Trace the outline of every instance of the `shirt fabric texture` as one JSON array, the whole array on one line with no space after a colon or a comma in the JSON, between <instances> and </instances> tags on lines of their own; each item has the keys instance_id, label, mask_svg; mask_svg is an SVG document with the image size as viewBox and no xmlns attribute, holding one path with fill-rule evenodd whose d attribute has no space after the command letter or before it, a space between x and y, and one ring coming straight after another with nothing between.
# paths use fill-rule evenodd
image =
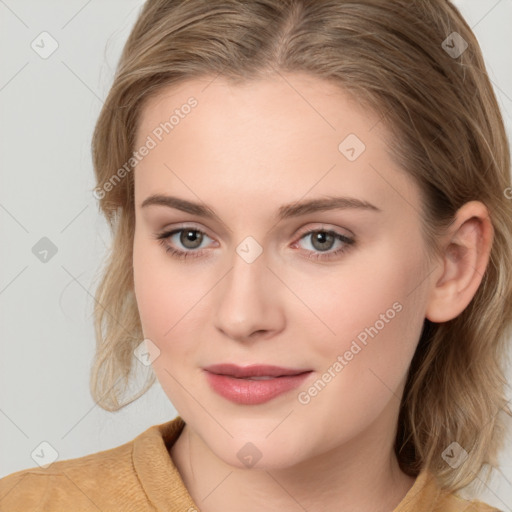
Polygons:
<instances>
[{"instance_id":1,"label":"shirt fabric texture","mask_svg":"<svg viewBox=\"0 0 512 512\"><path fill-rule=\"evenodd\" d=\"M56 461L46 468L37 467L19 471L0 479L0 512L6 512L119 512L143 511L174 512L200 512L200 503L195 505L168 451L181 434L186 422L178 416L171 421L150 427L131 441L117 447L78 458ZM406 495L393 512L500 512L499 510L476 500L468 501L459 496L441 491L432 475L422 470Z\"/></svg>"}]
</instances>

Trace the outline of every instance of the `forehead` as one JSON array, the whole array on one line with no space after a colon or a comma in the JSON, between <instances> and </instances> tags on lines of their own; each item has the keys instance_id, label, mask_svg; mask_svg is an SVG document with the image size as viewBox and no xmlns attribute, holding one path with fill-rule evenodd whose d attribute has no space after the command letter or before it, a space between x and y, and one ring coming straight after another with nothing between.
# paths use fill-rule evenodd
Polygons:
<instances>
[{"instance_id":1,"label":"forehead","mask_svg":"<svg viewBox=\"0 0 512 512\"><path fill-rule=\"evenodd\" d=\"M386 201L396 201L400 194L410 197L416 191L407 176L398 170L390 157L385 140L389 136L376 113L362 107L357 100L333 84L307 75L293 74L236 85L220 77L193 80L164 89L145 104L139 122L136 147L140 147L151 138L155 145L136 167L135 178L137 196L166 192L180 193L191 200L210 199L213 191L220 204L227 201L240 208L246 198L262 205L272 197L281 204L308 194L317 196L335 191L349 195L361 195L382 207ZM241 198L235 205L235 197Z\"/></svg>"},{"instance_id":2,"label":"forehead","mask_svg":"<svg viewBox=\"0 0 512 512\"><path fill-rule=\"evenodd\" d=\"M179 126L186 117L191 117L201 122L194 127L208 128L217 127L210 136L217 132L221 134L221 128L245 125L258 130L252 135L260 137L266 133L276 134L272 129L288 128L292 135L309 137L320 136L338 131L339 136L346 130L361 134L373 129L379 124L379 115L359 105L357 100L346 91L330 82L301 73L283 75L275 75L266 79L235 84L224 77L194 79L164 88L146 102L140 115L137 143L142 142L141 138L155 129L159 123L167 121L175 114L172 130L176 136ZM197 105L192 108L187 107L192 98ZM244 133L234 133L235 137ZM296 123L299 117L302 122ZM285 136L286 132L279 135Z\"/></svg>"}]
</instances>

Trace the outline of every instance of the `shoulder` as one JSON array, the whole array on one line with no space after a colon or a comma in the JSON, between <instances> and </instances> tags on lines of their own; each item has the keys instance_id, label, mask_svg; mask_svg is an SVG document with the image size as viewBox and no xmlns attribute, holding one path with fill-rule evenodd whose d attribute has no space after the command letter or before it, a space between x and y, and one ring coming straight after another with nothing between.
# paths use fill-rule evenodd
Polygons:
<instances>
[{"instance_id":1,"label":"shoulder","mask_svg":"<svg viewBox=\"0 0 512 512\"><path fill-rule=\"evenodd\" d=\"M418 476L414 484L394 512L503 512L503 511L477 500L468 500L459 495L457 491L453 492L446 489L442 489L434 474L424 469Z\"/></svg>"},{"instance_id":2,"label":"shoulder","mask_svg":"<svg viewBox=\"0 0 512 512\"><path fill-rule=\"evenodd\" d=\"M131 501L126 510L133 510L134 500L142 490L133 469L132 458L133 440L124 445L78 458L58 461L45 468L36 467L19 471L0 479L0 509L4 512L24 510L22 511L48 510L49 505L56 510L69 510L80 511L117 509L121 504L119 500L124 501L129 497ZM126 496L122 496L114 490L122 488Z\"/></svg>"},{"instance_id":3,"label":"shoulder","mask_svg":"<svg viewBox=\"0 0 512 512\"><path fill-rule=\"evenodd\" d=\"M440 505L439 512L502 512L502 511L483 502L476 500L467 500L456 494L450 494L441 499Z\"/></svg>"}]
</instances>

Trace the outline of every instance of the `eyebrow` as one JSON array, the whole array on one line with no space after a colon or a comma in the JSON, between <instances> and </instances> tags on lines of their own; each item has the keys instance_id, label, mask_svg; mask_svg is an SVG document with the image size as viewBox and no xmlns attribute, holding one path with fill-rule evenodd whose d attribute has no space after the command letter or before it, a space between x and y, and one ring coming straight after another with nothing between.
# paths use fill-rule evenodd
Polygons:
<instances>
[{"instance_id":1,"label":"eyebrow","mask_svg":"<svg viewBox=\"0 0 512 512\"><path fill-rule=\"evenodd\" d=\"M319 198L283 205L278 210L277 217L279 221L308 214L339 209L352 209L367 210L381 212L382 210L376 206L366 201L350 197L328 196L323 198ZM217 221L222 224L224 223L211 207L203 203L192 202L178 197L156 194L148 197L141 203L140 207L144 208L151 205L159 205L176 209L194 215Z\"/></svg>"}]
</instances>

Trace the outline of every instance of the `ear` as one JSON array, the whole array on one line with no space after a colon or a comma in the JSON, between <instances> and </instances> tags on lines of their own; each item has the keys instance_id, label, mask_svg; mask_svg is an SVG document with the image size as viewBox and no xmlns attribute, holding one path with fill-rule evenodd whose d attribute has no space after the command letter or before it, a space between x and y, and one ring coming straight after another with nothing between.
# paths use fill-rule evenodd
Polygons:
<instances>
[{"instance_id":1,"label":"ear","mask_svg":"<svg viewBox=\"0 0 512 512\"><path fill-rule=\"evenodd\" d=\"M457 211L455 219L442 245L443 251L443 256L440 267L443 271L430 292L425 317L433 322L445 322L458 316L468 305L474 296L481 282L488 263L494 236L494 230L486 206L478 201L472 201L465 204Z\"/></svg>"}]
</instances>

